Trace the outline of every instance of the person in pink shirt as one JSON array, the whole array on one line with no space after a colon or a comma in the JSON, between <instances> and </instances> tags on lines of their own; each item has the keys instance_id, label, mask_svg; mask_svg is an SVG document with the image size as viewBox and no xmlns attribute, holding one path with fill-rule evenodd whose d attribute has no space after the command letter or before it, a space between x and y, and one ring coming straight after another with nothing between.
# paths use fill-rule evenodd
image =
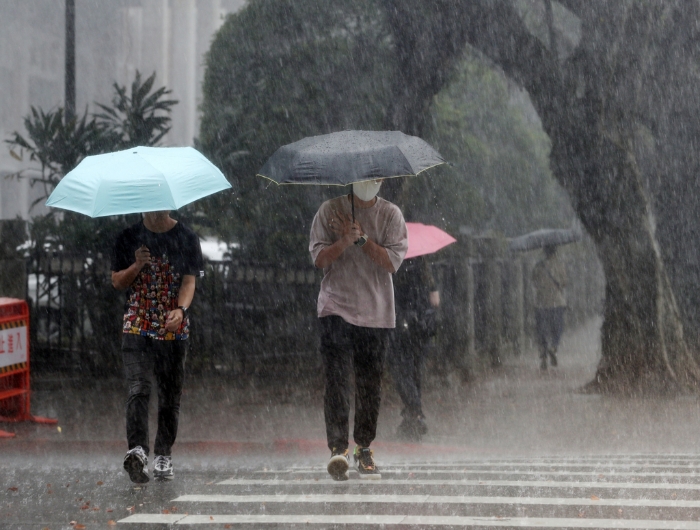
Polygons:
<instances>
[{"instance_id":1,"label":"person in pink shirt","mask_svg":"<svg viewBox=\"0 0 700 530\"><path fill-rule=\"evenodd\" d=\"M369 478L381 478L369 447L375 436L381 396L381 377L389 330L395 327L394 293L392 275L400 267L408 247L408 235L403 215L397 206L377 196L381 183L378 179L353 184L353 193L328 200L321 205L312 222L309 249L315 266L324 270L317 306L320 325L320 347L326 378L324 409L328 447L332 451L327 470L335 480L347 480L349 465L349 446L350 375L351 365L355 376L355 418L353 436L356 445L353 456L358 473ZM351 201L355 202L355 218L353 222Z\"/></svg>"}]
</instances>

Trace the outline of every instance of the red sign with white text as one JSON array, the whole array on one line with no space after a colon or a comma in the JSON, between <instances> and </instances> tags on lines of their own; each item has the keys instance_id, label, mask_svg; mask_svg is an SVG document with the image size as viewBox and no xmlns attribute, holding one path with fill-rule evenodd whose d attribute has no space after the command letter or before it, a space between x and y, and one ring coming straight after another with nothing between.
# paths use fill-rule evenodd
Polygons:
<instances>
[{"instance_id":1,"label":"red sign with white text","mask_svg":"<svg viewBox=\"0 0 700 530\"><path fill-rule=\"evenodd\" d=\"M16 364L28 362L28 335L26 326L14 327L4 329L0 329L0 368Z\"/></svg>"}]
</instances>

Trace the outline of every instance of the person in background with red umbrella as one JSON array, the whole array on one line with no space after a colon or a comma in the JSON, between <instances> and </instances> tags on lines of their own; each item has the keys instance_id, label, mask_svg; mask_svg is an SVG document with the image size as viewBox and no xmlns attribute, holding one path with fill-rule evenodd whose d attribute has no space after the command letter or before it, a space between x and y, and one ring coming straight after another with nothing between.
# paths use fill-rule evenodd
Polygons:
<instances>
[{"instance_id":1,"label":"person in background with red umbrella","mask_svg":"<svg viewBox=\"0 0 700 530\"><path fill-rule=\"evenodd\" d=\"M428 429L422 409L421 384L427 344L437 331L437 313L440 303L440 294L430 264L426 256L456 241L453 237L436 227L419 223L406 223L409 237L409 246L403 266L394 276L396 319L396 328L391 332L388 355L389 368L398 393L403 403L402 415L403 419L397 430L397 436L401 439L418 442Z\"/></svg>"},{"instance_id":2,"label":"person in background with red umbrella","mask_svg":"<svg viewBox=\"0 0 700 530\"><path fill-rule=\"evenodd\" d=\"M440 304L440 295L428 259L420 256L405 261L403 266L394 276L395 297L397 325L390 335L388 358L390 371L395 385L403 404L402 414L403 419L397 430L397 436L401 439L418 442L428 429L422 409L421 383L427 343L437 332L436 311Z\"/></svg>"}]
</instances>

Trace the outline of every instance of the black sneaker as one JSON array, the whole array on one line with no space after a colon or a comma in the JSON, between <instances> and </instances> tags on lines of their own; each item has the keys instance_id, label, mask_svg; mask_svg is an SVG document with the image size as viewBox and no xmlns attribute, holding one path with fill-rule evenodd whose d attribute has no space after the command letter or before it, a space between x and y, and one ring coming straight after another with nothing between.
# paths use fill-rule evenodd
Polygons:
<instances>
[{"instance_id":1,"label":"black sneaker","mask_svg":"<svg viewBox=\"0 0 700 530\"><path fill-rule=\"evenodd\" d=\"M375 464L373 457L373 451L367 447L356 446L353 455L356 468L362 478L371 479L381 479L381 475Z\"/></svg>"},{"instance_id":2,"label":"black sneaker","mask_svg":"<svg viewBox=\"0 0 700 530\"><path fill-rule=\"evenodd\" d=\"M540 370L545 371L547 370L547 361L546 357L542 357L540 361Z\"/></svg>"},{"instance_id":3,"label":"black sneaker","mask_svg":"<svg viewBox=\"0 0 700 530\"><path fill-rule=\"evenodd\" d=\"M550 350L549 354L550 358L550 365L553 367L557 367L558 365L558 360L555 352L556 351Z\"/></svg>"},{"instance_id":4,"label":"black sneaker","mask_svg":"<svg viewBox=\"0 0 700 530\"><path fill-rule=\"evenodd\" d=\"M428 428L423 416L417 416L419 417L404 418L397 429L397 436L399 439L413 442L420 442L423 435L427 433Z\"/></svg>"},{"instance_id":5,"label":"black sneaker","mask_svg":"<svg viewBox=\"0 0 700 530\"><path fill-rule=\"evenodd\" d=\"M172 480L174 476L172 461L172 456L167 456L157 455L154 460L154 468L153 475L155 479L168 480Z\"/></svg>"},{"instance_id":6,"label":"black sneaker","mask_svg":"<svg viewBox=\"0 0 700 530\"><path fill-rule=\"evenodd\" d=\"M141 446L137 446L127 452L124 461L124 468L129 475L132 482L140 484L146 483L149 481L148 470L148 458Z\"/></svg>"},{"instance_id":7,"label":"black sneaker","mask_svg":"<svg viewBox=\"0 0 700 530\"><path fill-rule=\"evenodd\" d=\"M333 448L331 457L327 466L327 470L333 479L339 481L343 481L348 480L349 458L349 451L346 449L343 451Z\"/></svg>"}]
</instances>

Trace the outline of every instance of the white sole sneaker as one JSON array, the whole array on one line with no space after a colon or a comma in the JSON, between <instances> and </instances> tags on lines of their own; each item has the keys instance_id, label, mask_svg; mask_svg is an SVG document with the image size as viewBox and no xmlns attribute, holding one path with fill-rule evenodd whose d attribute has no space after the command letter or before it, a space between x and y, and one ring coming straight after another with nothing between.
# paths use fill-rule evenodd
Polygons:
<instances>
[{"instance_id":1,"label":"white sole sneaker","mask_svg":"<svg viewBox=\"0 0 700 530\"><path fill-rule=\"evenodd\" d=\"M124 468L128 474L132 482L139 484L143 484L149 482L149 479L147 465L147 459L145 463L138 455L129 452L124 459Z\"/></svg>"},{"instance_id":2,"label":"white sole sneaker","mask_svg":"<svg viewBox=\"0 0 700 530\"><path fill-rule=\"evenodd\" d=\"M331 457L331 458L327 466L327 470L328 472L334 480L341 481L348 480L349 476L348 475L349 466L348 457L344 455L335 455Z\"/></svg>"}]
</instances>

